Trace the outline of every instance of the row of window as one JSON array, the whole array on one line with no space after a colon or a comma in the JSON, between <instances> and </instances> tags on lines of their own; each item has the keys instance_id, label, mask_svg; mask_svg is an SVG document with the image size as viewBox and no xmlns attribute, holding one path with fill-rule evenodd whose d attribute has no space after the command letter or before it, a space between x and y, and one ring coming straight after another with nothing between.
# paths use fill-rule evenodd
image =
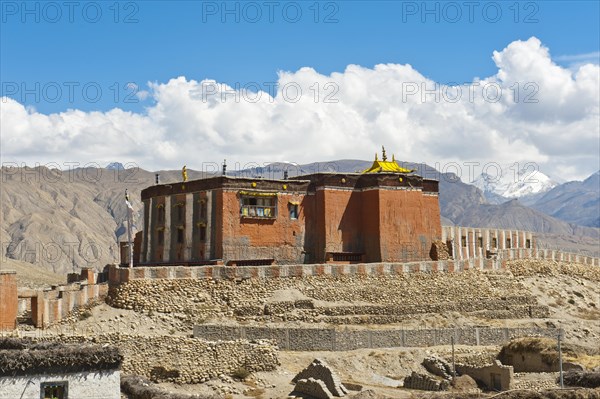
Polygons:
<instances>
[{"instance_id":1,"label":"row of window","mask_svg":"<svg viewBox=\"0 0 600 399\"><path fill-rule=\"evenodd\" d=\"M467 237L462 235L461 239L461 243L462 247L467 247ZM484 247L483 246L483 237L477 237L477 246L480 248ZM497 239L498 238L494 237L491 240L491 247L493 248L497 248L498 244L497 243ZM506 239L506 248L511 248L512 243L510 238ZM525 246L525 248L531 248L531 241L530 239L526 239Z\"/></svg>"},{"instance_id":2,"label":"row of window","mask_svg":"<svg viewBox=\"0 0 600 399\"><path fill-rule=\"evenodd\" d=\"M242 196L240 199L240 216L250 218L262 218L275 219L277 216L277 197L268 197ZM290 219L298 219L299 215L299 205L294 203L288 203L288 210ZM185 211L182 203L177 204L176 219L176 223L184 223ZM162 225L165 221L165 210L164 205L160 204L157 210L157 222ZM200 200L199 218L206 221L207 213L207 206L206 201ZM183 227L178 227L176 240L177 244L183 244L185 241L185 231ZM199 232L199 241L206 241L207 225L203 223L198 226ZM157 245L164 245L165 237L164 228L159 228L157 232Z\"/></svg>"},{"instance_id":3,"label":"row of window","mask_svg":"<svg viewBox=\"0 0 600 399\"><path fill-rule=\"evenodd\" d=\"M185 232L184 228L177 228L177 235L176 240L177 244L183 244L185 240L184 236ZM206 237L207 229L206 225L201 225L198 227L199 233L199 241L206 241ZM165 230L161 228L157 232L157 245L164 245L164 238L165 238L164 234Z\"/></svg>"},{"instance_id":4,"label":"row of window","mask_svg":"<svg viewBox=\"0 0 600 399\"><path fill-rule=\"evenodd\" d=\"M176 222L183 222L185 215L184 203L178 203L176 206ZM206 219L207 215L207 205L205 200L200 200L199 217L202 219ZM165 210L164 205L160 204L157 210L157 219L158 223L164 223L165 219Z\"/></svg>"},{"instance_id":5,"label":"row of window","mask_svg":"<svg viewBox=\"0 0 600 399\"><path fill-rule=\"evenodd\" d=\"M265 197L243 196L240 200L241 204L240 209L240 214L242 217L271 218L273 219L277 217L277 197ZM290 219L298 219L299 213L298 204L292 203L288 203L288 210Z\"/></svg>"},{"instance_id":6,"label":"row of window","mask_svg":"<svg viewBox=\"0 0 600 399\"><path fill-rule=\"evenodd\" d=\"M277 218L277 197L268 197L242 196L240 199L241 204L240 209L240 214L242 217L273 218ZM176 223L184 223L185 211L183 202L176 205ZM298 204L292 203L288 203L289 219L298 219L299 213ZM161 203L157 208L157 221L160 225L165 222L165 207ZM207 205L205 200L200 200L199 219L206 220L207 215Z\"/></svg>"},{"instance_id":7,"label":"row of window","mask_svg":"<svg viewBox=\"0 0 600 399\"><path fill-rule=\"evenodd\" d=\"M182 224L184 223L185 213L184 203L177 203L176 206L175 222ZM199 199L199 218L202 220L206 220L207 216L207 204L205 199ZM157 222L160 224L164 224L165 220L165 208L163 204L159 204L157 207ZM176 240L177 244L183 244L185 240L185 236L184 229L180 227L181 228L177 228L177 233ZM164 228L159 228L157 232L157 245L164 245L165 236L164 235ZM206 224L200 224L199 229L200 241L206 241Z\"/></svg>"}]
</instances>

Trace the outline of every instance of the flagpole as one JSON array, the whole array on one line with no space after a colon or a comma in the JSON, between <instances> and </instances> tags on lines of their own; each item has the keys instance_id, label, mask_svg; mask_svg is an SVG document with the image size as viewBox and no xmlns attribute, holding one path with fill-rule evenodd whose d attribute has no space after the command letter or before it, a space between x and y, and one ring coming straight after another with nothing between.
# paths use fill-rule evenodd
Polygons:
<instances>
[{"instance_id":1,"label":"flagpole","mask_svg":"<svg viewBox=\"0 0 600 399\"><path fill-rule=\"evenodd\" d=\"M131 204L129 200L129 195L127 189L126 190L126 200L127 208L128 236L129 258L129 268L133 268L133 253L132 232L132 208Z\"/></svg>"}]
</instances>

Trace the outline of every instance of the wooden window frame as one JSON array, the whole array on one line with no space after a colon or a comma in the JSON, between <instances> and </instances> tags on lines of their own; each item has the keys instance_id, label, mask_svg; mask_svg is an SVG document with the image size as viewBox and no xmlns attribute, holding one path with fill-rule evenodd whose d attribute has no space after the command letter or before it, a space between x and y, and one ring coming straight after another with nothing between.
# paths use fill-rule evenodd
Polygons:
<instances>
[{"instance_id":1,"label":"wooden window frame","mask_svg":"<svg viewBox=\"0 0 600 399\"><path fill-rule=\"evenodd\" d=\"M240 216L244 218L261 219L277 219L277 209L278 201L276 196L264 196L242 195L240 198ZM267 203L268 200L271 204Z\"/></svg>"},{"instance_id":2,"label":"wooden window frame","mask_svg":"<svg viewBox=\"0 0 600 399\"><path fill-rule=\"evenodd\" d=\"M67 399L69 398L68 391L68 381L48 381L46 382L41 382L40 385L40 399L46 399L48 398L45 393L46 389L49 388L56 386L57 387L62 387L63 389L63 394L61 399Z\"/></svg>"}]
</instances>

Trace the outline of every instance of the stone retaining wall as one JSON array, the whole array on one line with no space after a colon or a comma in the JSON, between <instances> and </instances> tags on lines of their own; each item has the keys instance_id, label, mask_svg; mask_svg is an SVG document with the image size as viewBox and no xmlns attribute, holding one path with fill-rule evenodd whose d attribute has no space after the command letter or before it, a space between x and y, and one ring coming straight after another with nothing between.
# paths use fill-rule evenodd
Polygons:
<instances>
[{"instance_id":1,"label":"stone retaining wall","mask_svg":"<svg viewBox=\"0 0 600 399\"><path fill-rule=\"evenodd\" d=\"M442 345L450 345L453 336L456 345L497 345L505 343L514 338L529 336L543 336L553 338L557 336L557 329L519 328L485 328L473 327L450 329L421 329L415 330L393 329L380 329L376 330L366 329L308 328L243 326L227 326L206 324L194 326L194 337L208 340L263 339L271 339L276 341L280 349L292 351L344 351L365 348L411 347L422 347Z\"/></svg>"},{"instance_id":2,"label":"stone retaining wall","mask_svg":"<svg viewBox=\"0 0 600 399\"><path fill-rule=\"evenodd\" d=\"M222 266L218 265L208 266L145 266L130 268L125 268L114 265L109 265L109 280L111 285L116 285L135 280L193 278L221 280L226 279L270 278L285 277L299 277L329 275L335 276L344 275L383 275L422 272L456 272L473 269L486 270L495 270L504 269L506 260L532 258L580 263L598 267L600 263L600 259L581 255L546 249L536 249L515 248L500 250L490 258L481 257L458 260L447 260L401 263L323 264L280 265L264 266Z\"/></svg>"},{"instance_id":3,"label":"stone retaining wall","mask_svg":"<svg viewBox=\"0 0 600 399\"><path fill-rule=\"evenodd\" d=\"M523 291L523 286L510 276L508 272L471 270L460 273L421 273L374 276L358 276L354 275L295 278L251 279L240 281L187 278L183 279L137 280L111 287L108 302L113 307L145 312L180 313L192 315L197 325L203 320L229 319L234 318L240 322L295 322L343 324L388 324L402 322L409 318L417 318L427 314L443 314L454 312L487 319L542 318L549 316L548 306L539 305L535 297Z\"/></svg>"},{"instance_id":4,"label":"stone retaining wall","mask_svg":"<svg viewBox=\"0 0 600 399\"><path fill-rule=\"evenodd\" d=\"M100 344L110 344L118 347L124 356L124 360L121 368L122 374L131 374L143 376L157 382L167 381L169 382L187 384L204 382L221 374L230 374L242 368L250 372L275 370L279 364L278 357L278 349L273 341L265 340L225 340L223 336L218 342L210 342L200 339L175 336L147 336L112 333L93 336L46 336L35 338L40 341L57 341L69 343L92 342Z\"/></svg>"},{"instance_id":5,"label":"stone retaining wall","mask_svg":"<svg viewBox=\"0 0 600 399\"><path fill-rule=\"evenodd\" d=\"M476 302L457 302L441 304L403 305L363 305L324 307L317 307L309 310L294 308L287 310L280 307L276 313L268 304L263 307L259 306L246 306L234 309L234 313L241 320L270 321L274 317L284 318L289 322L297 321L310 322L322 322L330 324L383 324L400 323L408 318L432 313L443 314L449 312L457 312L487 319L511 319L542 318L549 317L549 309L547 305L529 304L513 304L509 301L501 299L488 299Z\"/></svg>"}]
</instances>

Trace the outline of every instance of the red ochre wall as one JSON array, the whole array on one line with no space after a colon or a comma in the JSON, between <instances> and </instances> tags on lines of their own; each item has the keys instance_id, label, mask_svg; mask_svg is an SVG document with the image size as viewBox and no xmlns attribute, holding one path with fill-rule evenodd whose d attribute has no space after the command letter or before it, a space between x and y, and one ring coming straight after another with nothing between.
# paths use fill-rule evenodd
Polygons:
<instances>
[{"instance_id":1,"label":"red ochre wall","mask_svg":"<svg viewBox=\"0 0 600 399\"><path fill-rule=\"evenodd\" d=\"M380 190L368 190L360 193L362 200L362 221L364 242L365 254L365 262L377 262L381 260L381 239L380 234L381 228L380 211L381 201L379 193Z\"/></svg>"},{"instance_id":2,"label":"red ochre wall","mask_svg":"<svg viewBox=\"0 0 600 399\"><path fill-rule=\"evenodd\" d=\"M321 187L309 194L280 191L277 196L277 219L240 218L240 201L238 190L216 189L210 193L211 199L207 217L211 219L210 235L205 253L210 253L209 259L223 259L226 263L235 260L256 260L273 259L280 264L320 263L328 261L328 253L342 253L363 254L361 262L403 262L429 259L433 240L441 240L440 210L437 195L425 193L417 189L374 188L359 190L325 187ZM298 219L289 219L289 201L300 202ZM153 252L162 254L163 248L158 247ZM174 234L171 239L172 246L177 239ZM173 198L172 205L181 200ZM163 202L165 198L159 198L156 202ZM173 223L171 235L176 231Z\"/></svg>"},{"instance_id":3,"label":"red ochre wall","mask_svg":"<svg viewBox=\"0 0 600 399\"><path fill-rule=\"evenodd\" d=\"M381 241L380 245L381 255L380 261L386 262L426 260L430 259L430 252L433 241L441 239L441 233L440 214L437 196L425 195L420 191L414 190L379 190L380 210L379 218L381 233Z\"/></svg>"},{"instance_id":4,"label":"red ochre wall","mask_svg":"<svg viewBox=\"0 0 600 399\"><path fill-rule=\"evenodd\" d=\"M0 271L0 330L12 330L16 328L16 323L18 307L17 282L16 281L16 272L10 271Z\"/></svg>"},{"instance_id":5,"label":"red ochre wall","mask_svg":"<svg viewBox=\"0 0 600 399\"><path fill-rule=\"evenodd\" d=\"M319 204L324 211L323 215L324 226L319 230L323 231L324 252L323 257L326 252L351 252L360 253L364 252L363 239L364 234L362 227L361 193L348 190L325 189L320 191L321 195L318 198Z\"/></svg>"},{"instance_id":6,"label":"red ochre wall","mask_svg":"<svg viewBox=\"0 0 600 399\"><path fill-rule=\"evenodd\" d=\"M417 190L396 190L374 189L359 191L332 189L318 190L315 197L316 223L309 231L315 234L315 262L325 262L327 252L342 252L363 253L365 262L390 262L424 260L429 260L432 242L441 238L440 212L437 196L424 194Z\"/></svg>"},{"instance_id":7,"label":"red ochre wall","mask_svg":"<svg viewBox=\"0 0 600 399\"><path fill-rule=\"evenodd\" d=\"M222 207L217 200L217 212L222 211L222 218L217 215L217 220L222 219L222 225L218 227L217 236L221 235L224 261L235 260L262 259L274 259L279 263L304 263L305 213L301 211L305 195L291 193L289 194L280 192L277 197L277 218L272 219L262 218L246 218L240 217L240 200L236 191L220 191ZM290 219L289 201L300 202L299 208L300 212L298 219ZM219 238L217 238L217 249L219 246Z\"/></svg>"}]
</instances>

